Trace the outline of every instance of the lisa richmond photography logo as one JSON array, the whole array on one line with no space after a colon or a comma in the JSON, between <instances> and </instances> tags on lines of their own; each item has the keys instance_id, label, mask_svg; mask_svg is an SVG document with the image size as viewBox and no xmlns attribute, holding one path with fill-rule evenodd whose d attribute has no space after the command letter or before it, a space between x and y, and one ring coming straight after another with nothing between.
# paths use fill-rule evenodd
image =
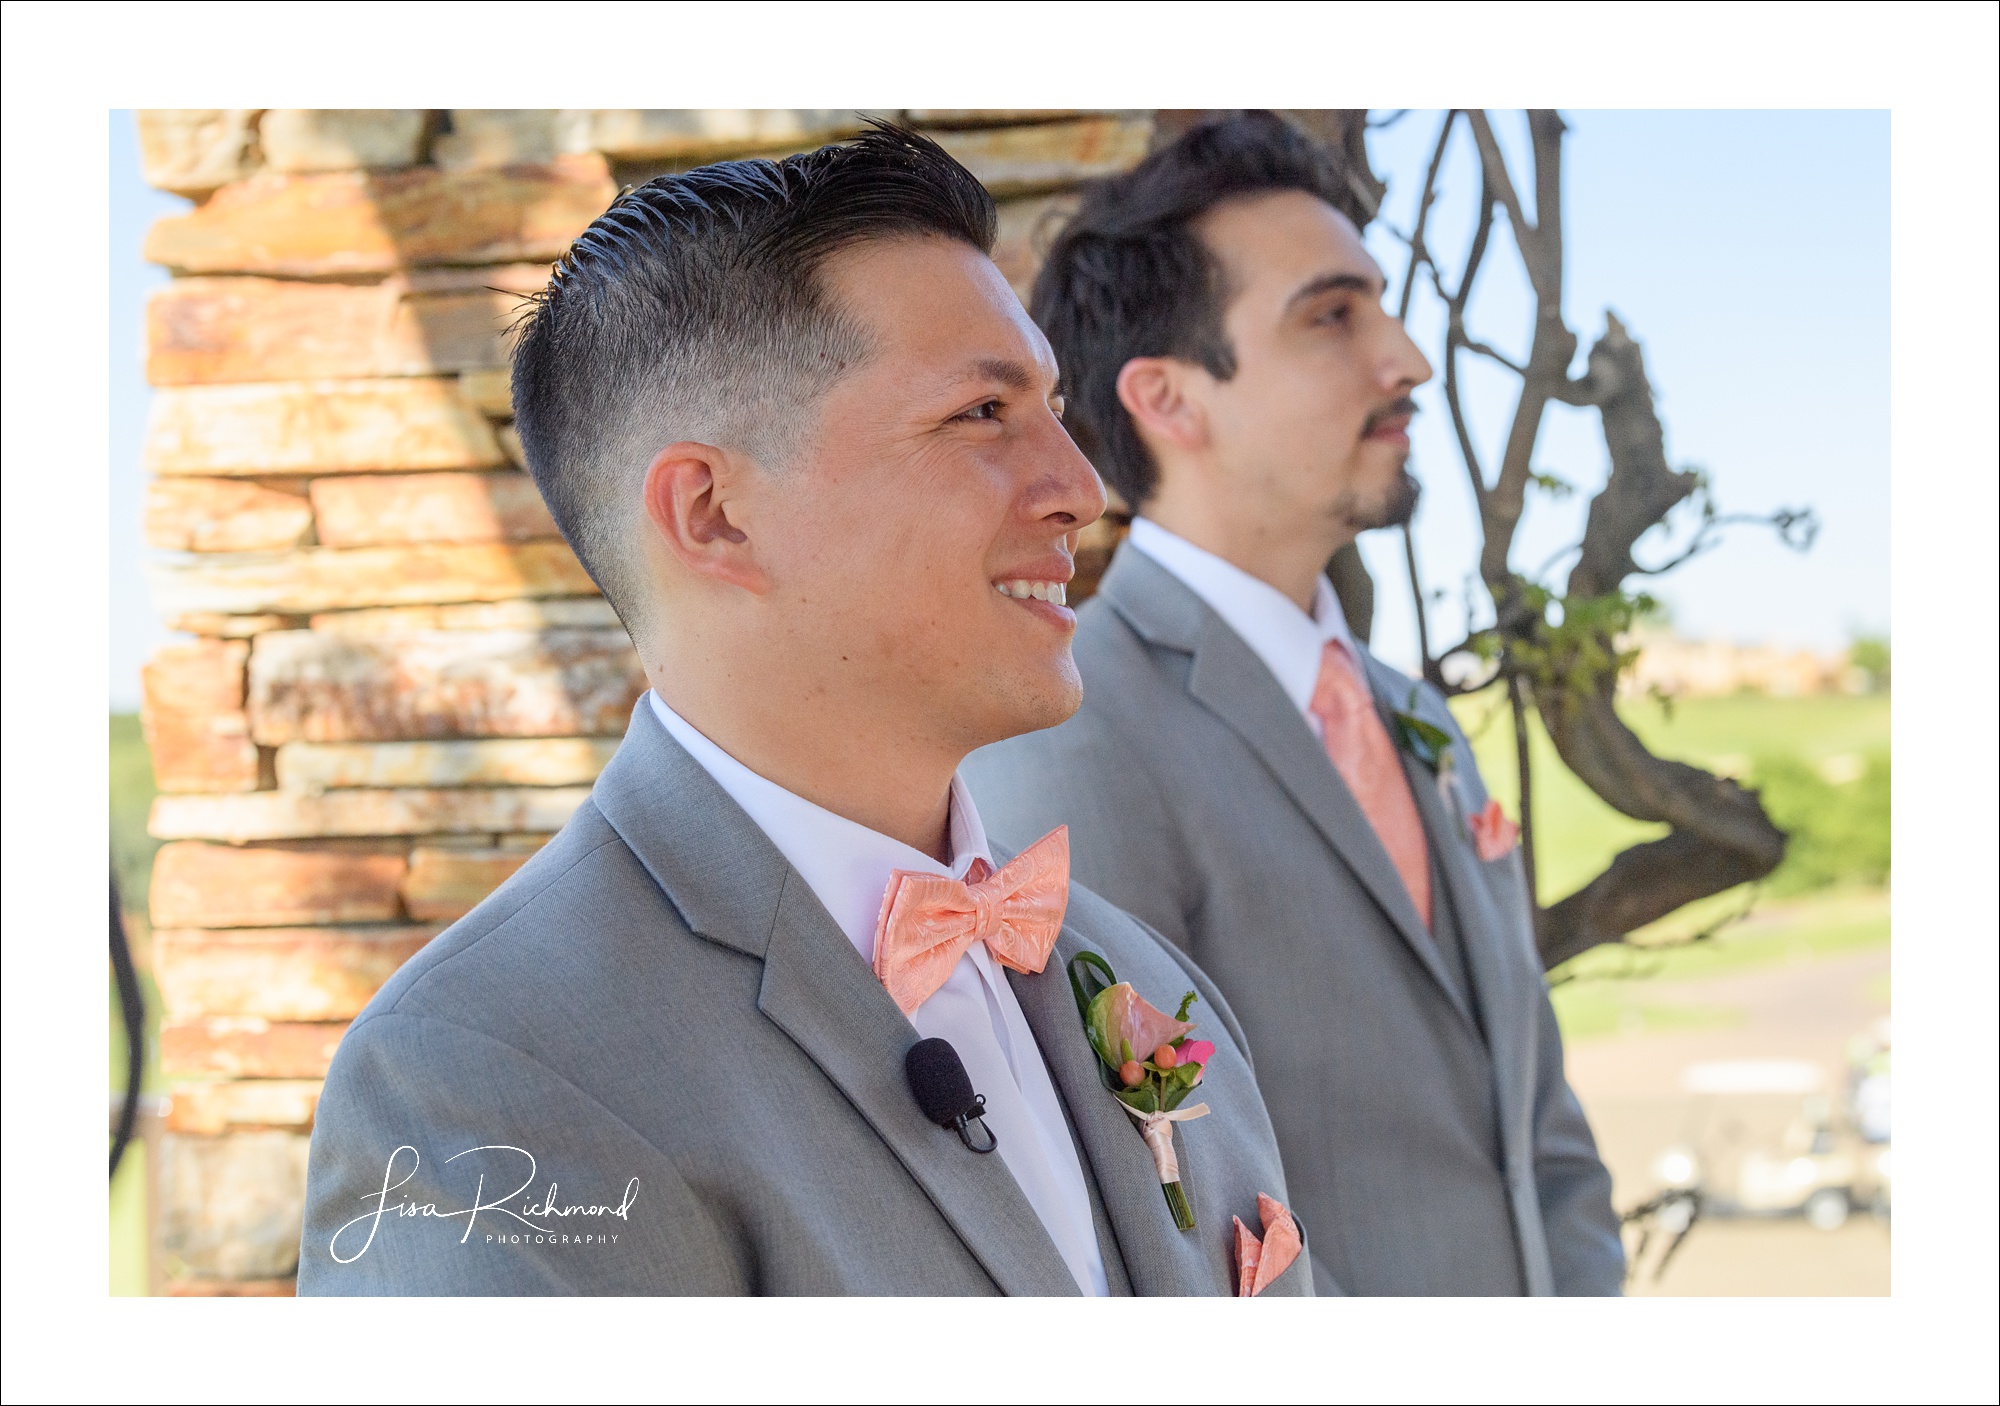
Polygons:
<instances>
[{"instance_id":1,"label":"lisa richmond photography logo","mask_svg":"<svg viewBox=\"0 0 2000 1406\"><path fill-rule=\"evenodd\" d=\"M349 1265L367 1253L386 1219L464 1220L459 1245L477 1242L486 1245L576 1247L615 1245L619 1234L611 1225L628 1221L639 1190L639 1178L629 1179L617 1204L562 1199L559 1185L551 1179L545 1193L536 1192L537 1160L524 1149L507 1145L481 1145L444 1158L442 1178L462 1177L470 1191L464 1203L417 1199L410 1194L396 1195L417 1176L423 1160L416 1147L405 1144L390 1153L380 1189L361 1198L371 1208L336 1229L328 1245L335 1262Z\"/></svg>"}]
</instances>

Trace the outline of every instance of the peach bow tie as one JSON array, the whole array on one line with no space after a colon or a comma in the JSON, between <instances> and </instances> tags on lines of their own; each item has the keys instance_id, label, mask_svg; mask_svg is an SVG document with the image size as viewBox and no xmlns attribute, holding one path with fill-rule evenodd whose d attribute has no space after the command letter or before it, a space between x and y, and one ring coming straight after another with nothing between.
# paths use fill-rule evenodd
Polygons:
<instances>
[{"instance_id":1,"label":"peach bow tie","mask_svg":"<svg viewBox=\"0 0 2000 1406\"><path fill-rule=\"evenodd\" d=\"M1042 972L1060 932L1068 898L1069 850L1066 825L1041 838L996 872L976 859L965 880L905 870L894 871L887 886L876 929L874 971L905 1015L911 1014L945 983L966 951L982 940L1000 964L1028 975Z\"/></svg>"}]
</instances>

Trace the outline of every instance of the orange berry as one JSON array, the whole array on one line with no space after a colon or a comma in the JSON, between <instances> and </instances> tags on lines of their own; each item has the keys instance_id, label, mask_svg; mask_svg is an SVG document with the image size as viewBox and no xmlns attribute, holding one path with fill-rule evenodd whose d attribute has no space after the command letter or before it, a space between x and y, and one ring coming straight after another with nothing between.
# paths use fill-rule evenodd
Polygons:
<instances>
[{"instance_id":1,"label":"orange berry","mask_svg":"<svg viewBox=\"0 0 2000 1406\"><path fill-rule=\"evenodd\" d=\"M1169 1044L1163 1044L1155 1050L1153 1057L1153 1063L1162 1070L1170 1070L1176 1067L1178 1060L1178 1054L1175 1048Z\"/></svg>"},{"instance_id":2,"label":"orange berry","mask_svg":"<svg viewBox=\"0 0 2000 1406\"><path fill-rule=\"evenodd\" d=\"M1145 1082L1146 1072L1142 1064L1136 1060L1128 1060L1120 1067L1119 1074L1121 1081L1128 1087L1137 1087Z\"/></svg>"}]
</instances>

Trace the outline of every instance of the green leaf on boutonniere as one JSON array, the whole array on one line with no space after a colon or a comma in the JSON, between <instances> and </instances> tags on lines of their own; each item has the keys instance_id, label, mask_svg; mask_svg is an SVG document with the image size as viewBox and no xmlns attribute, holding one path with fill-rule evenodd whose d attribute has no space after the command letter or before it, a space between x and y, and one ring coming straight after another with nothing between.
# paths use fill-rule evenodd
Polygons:
<instances>
[{"instance_id":1,"label":"green leaf on boutonniere","mask_svg":"<svg viewBox=\"0 0 2000 1406\"><path fill-rule=\"evenodd\" d=\"M1405 710L1392 711L1392 721L1399 746L1436 773L1451 765L1453 742L1451 736L1446 731L1416 715L1417 694L1413 688Z\"/></svg>"}]
</instances>

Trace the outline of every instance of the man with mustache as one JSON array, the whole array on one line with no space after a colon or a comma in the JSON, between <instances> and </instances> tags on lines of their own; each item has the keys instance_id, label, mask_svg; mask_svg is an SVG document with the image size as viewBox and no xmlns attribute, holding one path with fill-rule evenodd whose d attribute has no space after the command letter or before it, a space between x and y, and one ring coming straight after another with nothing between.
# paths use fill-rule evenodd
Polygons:
<instances>
[{"instance_id":1,"label":"man with mustache","mask_svg":"<svg viewBox=\"0 0 2000 1406\"><path fill-rule=\"evenodd\" d=\"M991 259L996 207L973 176L927 138L881 127L846 145L664 176L623 194L565 254L514 350L513 398L530 468L554 518L628 629L649 680L622 745L571 822L507 883L403 966L355 1021L333 1059L312 1136L299 1288L308 1294L1208 1294L1312 1292L1272 1132L1238 1028L1208 979L1139 923L1070 883L1059 828L1013 853L992 848L956 769L975 747L1068 718L1079 699L1065 596L1076 535L1104 510L1103 487L1063 429L1053 356ZM1085 951L1167 1011L1192 989L1202 1039L1106 983L1134 1060L1198 1081L1208 1115L1179 1127L1114 1097L1065 971ZM1175 1144L1191 1227L1168 1200L1154 1146Z\"/></svg>"},{"instance_id":2,"label":"man with mustache","mask_svg":"<svg viewBox=\"0 0 2000 1406\"><path fill-rule=\"evenodd\" d=\"M1324 1294L1616 1294L1624 1260L1605 1170L1564 1072L1561 1046L1534 947L1528 900L1509 822L1489 803L1468 746L1439 694L1377 661L1353 638L1323 569L1361 531L1408 521L1417 487L1405 470L1413 391L1431 368L1381 301L1385 279L1357 233L1361 212L1325 153L1277 116L1256 112L1201 126L1088 193L1040 272L1031 306L1063 366L1072 434L1138 516L1081 619L1075 647L1086 701L1070 722L983 750L966 769L989 825L1011 843L1067 823L1078 878L1158 929L1212 974L1243 1018Z\"/></svg>"}]
</instances>

